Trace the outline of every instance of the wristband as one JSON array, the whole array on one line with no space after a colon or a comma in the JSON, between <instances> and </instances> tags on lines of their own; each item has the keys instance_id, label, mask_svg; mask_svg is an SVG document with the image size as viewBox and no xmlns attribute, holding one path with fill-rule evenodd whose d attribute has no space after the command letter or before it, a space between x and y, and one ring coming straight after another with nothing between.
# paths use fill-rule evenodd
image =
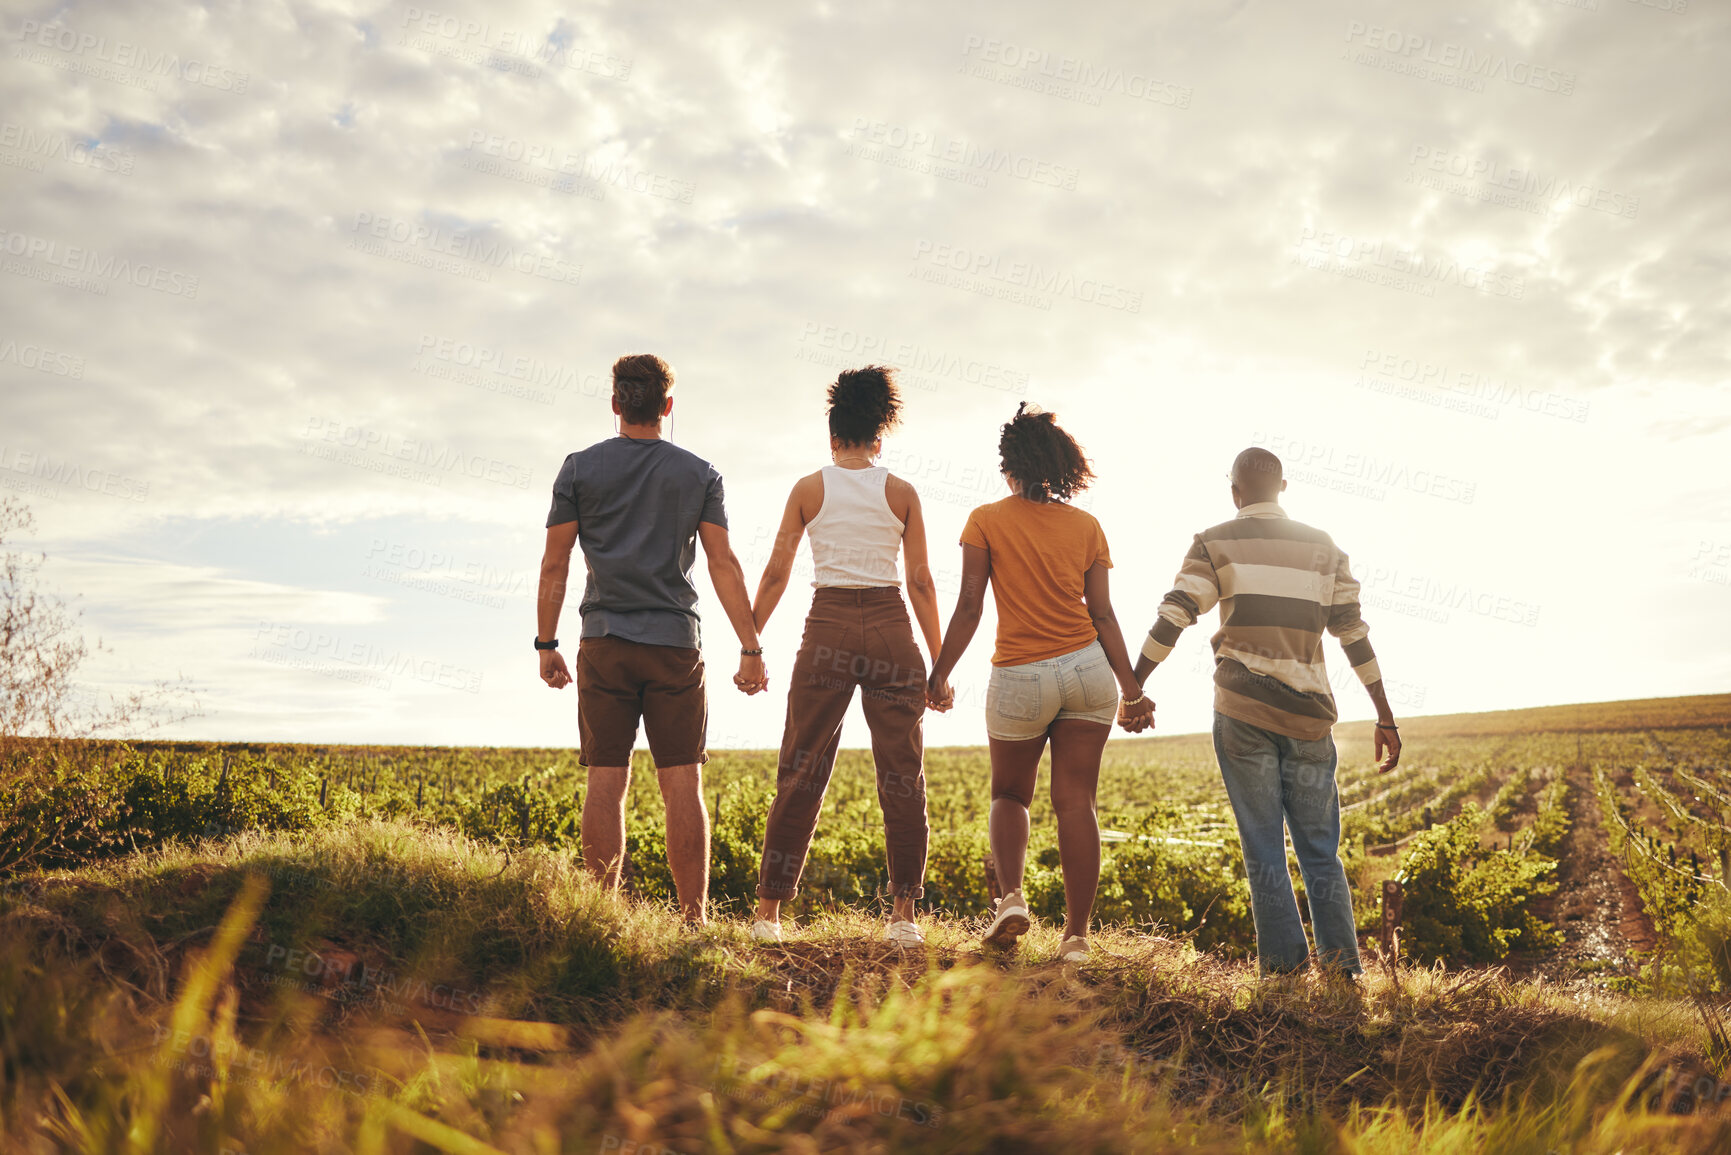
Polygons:
<instances>
[{"instance_id":1,"label":"wristband","mask_svg":"<svg viewBox=\"0 0 1731 1155\"><path fill-rule=\"evenodd\" d=\"M1398 732L1399 728L1396 724L1389 724L1377 723L1376 727L1380 729L1388 729Z\"/></svg>"},{"instance_id":2,"label":"wristband","mask_svg":"<svg viewBox=\"0 0 1731 1155\"><path fill-rule=\"evenodd\" d=\"M1140 694L1134 699L1123 699L1120 706L1125 706L1138 705L1146 699L1146 694Z\"/></svg>"},{"instance_id":3,"label":"wristband","mask_svg":"<svg viewBox=\"0 0 1731 1155\"><path fill-rule=\"evenodd\" d=\"M546 650L556 650L559 644L558 639L556 639L543 643L537 637L534 641L534 648L539 651Z\"/></svg>"},{"instance_id":4,"label":"wristband","mask_svg":"<svg viewBox=\"0 0 1731 1155\"><path fill-rule=\"evenodd\" d=\"M742 656L762 656L763 650L760 648L751 649L742 647L740 651Z\"/></svg>"}]
</instances>

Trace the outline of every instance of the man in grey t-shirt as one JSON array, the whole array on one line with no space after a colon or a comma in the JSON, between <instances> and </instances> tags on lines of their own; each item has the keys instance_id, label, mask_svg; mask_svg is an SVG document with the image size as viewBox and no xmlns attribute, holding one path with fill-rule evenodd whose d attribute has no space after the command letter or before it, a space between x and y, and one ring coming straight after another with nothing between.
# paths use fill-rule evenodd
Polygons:
<instances>
[{"instance_id":1,"label":"man in grey t-shirt","mask_svg":"<svg viewBox=\"0 0 1731 1155\"><path fill-rule=\"evenodd\" d=\"M666 806L668 856L685 919L705 925L710 826L700 790L708 711L693 572L698 541L702 543L713 585L743 647L735 684L748 695L763 690L768 682L742 570L728 543L721 477L709 463L661 437L661 421L672 409L673 370L657 356L642 354L622 357L614 365L612 410L620 419L620 435L569 455L555 480L540 578L537 641L543 682L556 690L573 681L555 640L574 546L581 545L586 568L577 674L581 761L589 770L581 824L585 866L610 888L618 885L624 850L624 807L638 722L642 720Z\"/></svg>"}]
</instances>

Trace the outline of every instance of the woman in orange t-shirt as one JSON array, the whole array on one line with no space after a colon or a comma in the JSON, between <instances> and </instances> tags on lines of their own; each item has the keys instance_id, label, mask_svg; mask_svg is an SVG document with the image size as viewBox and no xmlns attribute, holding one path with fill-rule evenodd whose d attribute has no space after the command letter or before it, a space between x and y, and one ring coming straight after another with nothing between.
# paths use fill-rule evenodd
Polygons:
<instances>
[{"instance_id":1,"label":"woman in orange t-shirt","mask_svg":"<svg viewBox=\"0 0 1731 1155\"><path fill-rule=\"evenodd\" d=\"M1052 748L1051 792L1065 886L1066 924L1059 957L1071 963L1086 958L1088 927L1100 874L1100 843L1095 803L1101 756L1115 716L1133 733L1152 725L1153 703L1141 693L1108 593L1109 552L1103 531L1094 516L1067 503L1095 477L1081 449L1048 413L1024 403L1002 430L999 455L1011 496L973 510L962 532L963 570L960 595L927 686L932 707L946 711L954 702L948 678L978 628L989 579L998 615L996 645L985 710L992 771L991 841L1002 897L982 941L991 946L1010 947L1032 926L1022 888L1029 833L1029 813L1040 760L1049 737Z\"/></svg>"}]
</instances>

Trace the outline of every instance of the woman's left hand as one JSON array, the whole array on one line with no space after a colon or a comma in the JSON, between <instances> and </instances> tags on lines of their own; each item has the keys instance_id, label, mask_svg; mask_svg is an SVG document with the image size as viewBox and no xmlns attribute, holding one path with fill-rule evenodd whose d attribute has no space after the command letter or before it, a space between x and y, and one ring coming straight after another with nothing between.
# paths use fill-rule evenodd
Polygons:
<instances>
[{"instance_id":1,"label":"woman's left hand","mask_svg":"<svg viewBox=\"0 0 1731 1155\"><path fill-rule=\"evenodd\" d=\"M1136 733L1153 728L1155 704L1149 696L1144 694L1135 700L1125 699L1121 701L1118 716L1119 723L1127 732Z\"/></svg>"}]
</instances>

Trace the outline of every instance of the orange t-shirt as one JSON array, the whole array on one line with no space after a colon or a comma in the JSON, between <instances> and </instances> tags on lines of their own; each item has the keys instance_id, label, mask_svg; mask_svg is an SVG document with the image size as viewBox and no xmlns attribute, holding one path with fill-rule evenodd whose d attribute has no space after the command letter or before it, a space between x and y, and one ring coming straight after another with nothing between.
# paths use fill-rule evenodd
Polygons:
<instances>
[{"instance_id":1,"label":"orange t-shirt","mask_svg":"<svg viewBox=\"0 0 1731 1155\"><path fill-rule=\"evenodd\" d=\"M1097 633L1084 601L1084 576L1096 562L1111 567L1106 539L1099 523L1091 514L1059 502L1039 503L1015 495L974 509L962 531L960 543L989 550L990 576L998 618L994 666L1010 666L1049 659L1076 651L1096 640Z\"/></svg>"}]
</instances>

